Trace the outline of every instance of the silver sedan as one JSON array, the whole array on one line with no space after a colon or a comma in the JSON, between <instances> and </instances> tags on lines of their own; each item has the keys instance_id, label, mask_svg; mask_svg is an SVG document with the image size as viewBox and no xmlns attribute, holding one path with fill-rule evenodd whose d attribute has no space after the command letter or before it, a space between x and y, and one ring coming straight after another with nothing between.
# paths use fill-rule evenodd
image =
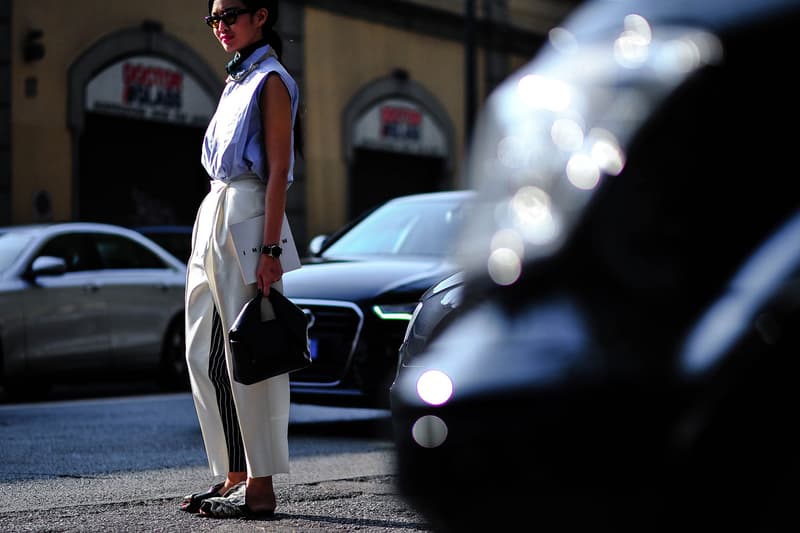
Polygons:
<instances>
[{"instance_id":1,"label":"silver sedan","mask_svg":"<svg viewBox=\"0 0 800 533\"><path fill-rule=\"evenodd\" d=\"M29 396L45 392L51 383L68 379L87 379L152 374L165 388L184 388L188 382L184 353L184 331L183 308L186 266L154 242L137 232L113 225L90 223L56 223L44 225L0 227L0 381L8 395Z\"/></svg>"}]
</instances>

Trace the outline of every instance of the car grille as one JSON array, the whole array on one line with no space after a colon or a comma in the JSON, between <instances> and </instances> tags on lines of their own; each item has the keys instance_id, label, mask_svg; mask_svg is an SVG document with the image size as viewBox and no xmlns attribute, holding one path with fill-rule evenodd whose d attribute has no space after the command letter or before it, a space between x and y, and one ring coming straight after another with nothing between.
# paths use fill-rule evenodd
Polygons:
<instances>
[{"instance_id":1,"label":"car grille","mask_svg":"<svg viewBox=\"0 0 800 533\"><path fill-rule=\"evenodd\" d=\"M311 326L308 332L313 361L309 367L291 374L291 380L296 383L329 383L333 386L342 379L348 368L360 334L364 319L362 311L355 304L348 302L318 300L292 299L294 303L303 309L310 318Z\"/></svg>"}]
</instances>

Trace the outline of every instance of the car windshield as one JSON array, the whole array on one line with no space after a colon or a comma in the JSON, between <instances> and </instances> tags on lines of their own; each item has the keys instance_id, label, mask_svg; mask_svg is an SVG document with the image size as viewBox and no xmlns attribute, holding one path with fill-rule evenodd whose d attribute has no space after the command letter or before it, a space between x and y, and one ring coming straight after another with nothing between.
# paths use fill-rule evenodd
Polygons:
<instances>
[{"instance_id":1,"label":"car windshield","mask_svg":"<svg viewBox=\"0 0 800 533\"><path fill-rule=\"evenodd\" d=\"M463 222L466 200L462 197L450 199L433 199L422 201L407 200L395 202L390 202L376 210L351 229L324 251L323 257L340 257L370 255L379 255L391 257L414 256L427 256L444 257L449 253Z\"/></svg>"},{"instance_id":2,"label":"car windshield","mask_svg":"<svg viewBox=\"0 0 800 533\"><path fill-rule=\"evenodd\" d=\"M32 236L11 232L0 233L0 272L5 271L19 256L32 240Z\"/></svg>"}]
</instances>

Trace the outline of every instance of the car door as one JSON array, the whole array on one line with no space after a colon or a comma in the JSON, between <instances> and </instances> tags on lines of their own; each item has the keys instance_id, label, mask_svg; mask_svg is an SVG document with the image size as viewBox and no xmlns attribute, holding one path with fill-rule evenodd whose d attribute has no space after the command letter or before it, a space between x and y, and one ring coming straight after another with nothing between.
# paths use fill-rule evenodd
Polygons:
<instances>
[{"instance_id":1,"label":"car door","mask_svg":"<svg viewBox=\"0 0 800 533\"><path fill-rule=\"evenodd\" d=\"M118 369L151 367L159 361L163 341L171 320L182 309L183 297L182 273L178 273L146 246L124 235L108 233L97 233L92 236L104 268L100 272L102 287L102 297L106 306L106 318L109 324L114 367Z\"/></svg>"},{"instance_id":2,"label":"car door","mask_svg":"<svg viewBox=\"0 0 800 533\"><path fill-rule=\"evenodd\" d=\"M101 262L86 234L76 233L58 234L48 240L37 252L36 257L51 256L62 258L66 264L66 272L59 275L38 276L31 286L23 302L27 350L27 365L29 370L36 373L59 373L101 369L106 366L110 348L110 338L106 316L106 301L101 297L96 275Z\"/></svg>"}]
</instances>

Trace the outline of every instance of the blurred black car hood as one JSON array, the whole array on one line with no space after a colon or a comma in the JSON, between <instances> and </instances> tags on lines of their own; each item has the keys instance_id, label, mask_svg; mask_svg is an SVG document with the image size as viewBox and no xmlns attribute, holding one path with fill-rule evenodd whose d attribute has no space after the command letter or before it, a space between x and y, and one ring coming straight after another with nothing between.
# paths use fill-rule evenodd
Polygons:
<instances>
[{"instance_id":1,"label":"blurred black car hood","mask_svg":"<svg viewBox=\"0 0 800 533\"><path fill-rule=\"evenodd\" d=\"M583 3L569 15L565 24L570 30L586 40L607 36L609 29L629 14L635 13L660 26L669 25L701 27L717 32L725 31L736 27L755 24L758 20L768 18L778 12L787 11L787 6L798 5L798 0L665 0L595 0Z\"/></svg>"},{"instance_id":2,"label":"blurred black car hood","mask_svg":"<svg viewBox=\"0 0 800 533\"><path fill-rule=\"evenodd\" d=\"M283 278L285 295L291 298L323 299L353 301L367 300L389 293L407 293L414 301L433 284L458 269L454 263L445 262L438 258L363 259L329 260L304 264L301 268L284 274Z\"/></svg>"}]
</instances>

